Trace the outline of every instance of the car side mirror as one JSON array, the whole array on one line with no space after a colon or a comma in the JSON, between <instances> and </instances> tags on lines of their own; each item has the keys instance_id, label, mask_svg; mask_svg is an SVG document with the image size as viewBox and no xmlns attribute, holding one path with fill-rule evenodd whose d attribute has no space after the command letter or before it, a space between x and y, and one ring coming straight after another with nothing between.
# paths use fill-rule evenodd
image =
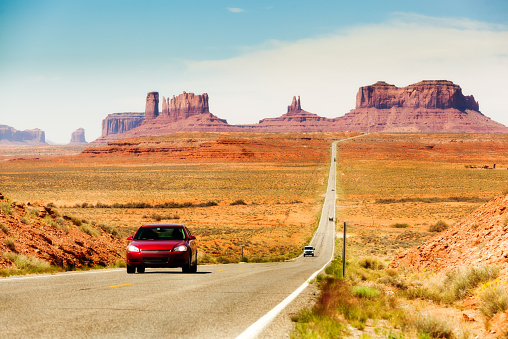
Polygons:
<instances>
[{"instance_id":1,"label":"car side mirror","mask_svg":"<svg viewBox=\"0 0 508 339\"><path fill-rule=\"evenodd\" d=\"M133 236L129 236L128 238L127 236L127 240L133 240Z\"/></svg>"},{"instance_id":2,"label":"car side mirror","mask_svg":"<svg viewBox=\"0 0 508 339\"><path fill-rule=\"evenodd\" d=\"M191 235L190 237L189 235L189 240L194 240L197 238L195 236Z\"/></svg>"}]
</instances>

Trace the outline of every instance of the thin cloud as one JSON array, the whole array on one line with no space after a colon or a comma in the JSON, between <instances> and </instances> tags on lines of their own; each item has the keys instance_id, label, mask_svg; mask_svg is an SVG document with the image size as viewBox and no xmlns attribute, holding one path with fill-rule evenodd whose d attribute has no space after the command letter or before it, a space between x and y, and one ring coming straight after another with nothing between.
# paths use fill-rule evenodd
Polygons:
<instances>
[{"instance_id":1,"label":"thin cloud","mask_svg":"<svg viewBox=\"0 0 508 339\"><path fill-rule=\"evenodd\" d=\"M245 12L245 10L240 8L232 8L230 7L226 9L229 10L227 11L234 13L240 13Z\"/></svg>"}]
</instances>

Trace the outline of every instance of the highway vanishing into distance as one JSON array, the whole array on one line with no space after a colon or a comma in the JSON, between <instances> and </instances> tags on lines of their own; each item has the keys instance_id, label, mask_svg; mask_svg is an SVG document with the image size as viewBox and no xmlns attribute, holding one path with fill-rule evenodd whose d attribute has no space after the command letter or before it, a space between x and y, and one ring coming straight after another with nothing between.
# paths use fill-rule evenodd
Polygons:
<instances>
[{"instance_id":1,"label":"highway vanishing into distance","mask_svg":"<svg viewBox=\"0 0 508 339\"><path fill-rule=\"evenodd\" d=\"M316 249L315 257L299 257L291 261L275 263L251 263L216 265L199 265L197 274L182 274L179 269L149 269L143 274L127 274L125 269L115 269L3 278L0 279L0 337L9 338L43 337L47 338L72 337L103 338L152 337L191 338L255 338L285 304L289 303L297 293L305 288L309 280L325 267L333 257L335 233L336 169L336 141L332 146L329 180L319 226L311 242Z\"/></svg>"}]
</instances>

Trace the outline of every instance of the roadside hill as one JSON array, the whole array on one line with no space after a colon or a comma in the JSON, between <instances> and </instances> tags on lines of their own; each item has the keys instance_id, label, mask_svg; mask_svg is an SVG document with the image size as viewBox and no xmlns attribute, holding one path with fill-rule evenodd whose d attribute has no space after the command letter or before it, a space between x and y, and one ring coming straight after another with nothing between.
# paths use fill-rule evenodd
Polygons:
<instances>
[{"instance_id":1,"label":"roadside hill","mask_svg":"<svg viewBox=\"0 0 508 339\"><path fill-rule=\"evenodd\" d=\"M496 198L482 205L454 227L440 233L418 247L412 248L398 255L390 265L394 268L400 268L404 267L420 271L424 269L438 271L448 271L454 268L465 266L476 267L488 265L500 265L502 269L501 275L508 278L508 194Z\"/></svg>"},{"instance_id":2,"label":"roadside hill","mask_svg":"<svg viewBox=\"0 0 508 339\"><path fill-rule=\"evenodd\" d=\"M116 231L103 229L97 225L90 224L83 220L61 214L50 206L45 206L35 203L16 203L9 200L0 193L0 269L15 268L14 259L20 255L30 258L41 259L47 263L66 269L112 265L122 260L124 255L125 243L114 236Z\"/></svg>"}]
</instances>

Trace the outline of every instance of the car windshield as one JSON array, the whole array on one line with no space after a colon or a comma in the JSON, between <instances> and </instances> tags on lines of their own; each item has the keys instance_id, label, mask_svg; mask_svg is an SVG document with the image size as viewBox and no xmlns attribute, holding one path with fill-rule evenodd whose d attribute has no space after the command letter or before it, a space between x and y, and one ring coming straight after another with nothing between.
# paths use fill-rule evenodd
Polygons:
<instances>
[{"instance_id":1,"label":"car windshield","mask_svg":"<svg viewBox=\"0 0 508 339\"><path fill-rule=\"evenodd\" d=\"M303 249L308 250L313 250L313 247L311 246L307 246Z\"/></svg>"},{"instance_id":2,"label":"car windshield","mask_svg":"<svg viewBox=\"0 0 508 339\"><path fill-rule=\"evenodd\" d=\"M165 227L151 226L149 227L143 227L139 229L134 238L136 240L185 240L184 232L182 227Z\"/></svg>"}]
</instances>

